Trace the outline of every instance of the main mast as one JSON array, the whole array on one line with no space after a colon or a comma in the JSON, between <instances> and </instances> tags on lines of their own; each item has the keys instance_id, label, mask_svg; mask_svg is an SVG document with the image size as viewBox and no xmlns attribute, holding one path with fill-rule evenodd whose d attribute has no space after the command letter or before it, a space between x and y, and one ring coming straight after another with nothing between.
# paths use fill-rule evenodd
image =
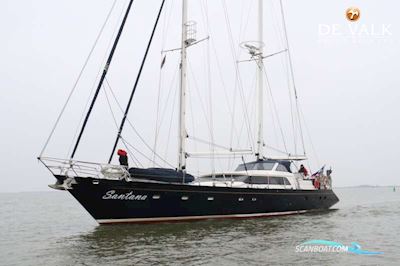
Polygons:
<instances>
[{"instance_id":1,"label":"main mast","mask_svg":"<svg viewBox=\"0 0 400 266\"><path fill-rule=\"evenodd\" d=\"M185 117L186 113L186 98L187 76L187 50L186 52L187 44L187 0L182 0L182 27L181 50L180 75L180 94L179 131L179 155L178 170L185 172L186 168L186 141L187 137L186 126L186 121Z\"/></svg>"},{"instance_id":2,"label":"main mast","mask_svg":"<svg viewBox=\"0 0 400 266\"><path fill-rule=\"evenodd\" d=\"M258 111L257 120L258 118L257 127L257 149L256 156L258 160L262 160L264 156L263 150L264 146L263 129L263 74L263 0L258 0L258 40L259 46L258 57L256 62L257 64L257 78L258 84L257 82L258 98Z\"/></svg>"}]
</instances>

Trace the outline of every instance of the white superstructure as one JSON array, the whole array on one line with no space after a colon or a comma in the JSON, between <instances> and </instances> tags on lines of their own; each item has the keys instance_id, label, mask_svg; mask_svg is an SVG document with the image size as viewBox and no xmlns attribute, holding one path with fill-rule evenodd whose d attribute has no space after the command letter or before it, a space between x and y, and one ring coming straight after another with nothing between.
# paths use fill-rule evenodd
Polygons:
<instances>
[{"instance_id":1,"label":"white superstructure","mask_svg":"<svg viewBox=\"0 0 400 266\"><path fill-rule=\"evenodd\" d=\"M294 169L291 169L291 161L266 160L240 164L236 170L237 171L216 173L212 175L205 175L200 177L191 183L194 185L206 186L227 187L244 188L267 189L311 190L315 190L317 189L313 182L314 177L307 177L300 173L295 173ZM317 178L324 189L330 189L331 187L330 177L326 176L318 176Z\"/></svg>"}]
</instances>

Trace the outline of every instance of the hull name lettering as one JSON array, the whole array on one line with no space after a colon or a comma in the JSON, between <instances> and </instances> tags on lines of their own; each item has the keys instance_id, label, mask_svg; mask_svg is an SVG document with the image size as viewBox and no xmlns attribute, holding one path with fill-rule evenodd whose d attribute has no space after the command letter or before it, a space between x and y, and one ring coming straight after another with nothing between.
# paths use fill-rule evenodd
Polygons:
<instances>
[{"instance_id":1,"label":"hull name lettering","mask_svg":"<svg viewBox=\"0 0 400 266\"><path fill-rule=\"evenodd\" d=\"M140 200L142 201L147 199L147 195L141 195L139 194L135 195L132 190L129 193L119 194L116 193L115 190L109 190L111 191L107 191L102 197L102 199L107 200Z\"/></svg>"}]
</instances>

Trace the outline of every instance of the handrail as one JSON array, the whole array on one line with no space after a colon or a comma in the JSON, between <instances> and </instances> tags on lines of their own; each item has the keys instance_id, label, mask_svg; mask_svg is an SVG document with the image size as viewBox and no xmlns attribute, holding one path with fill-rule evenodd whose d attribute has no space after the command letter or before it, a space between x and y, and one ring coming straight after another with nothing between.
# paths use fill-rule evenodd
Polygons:
<instances>
[{"instance_id":1,"label":"handrail","mask_svg":"<svg viewBox=\"0 0 400 266\"><path fill-rule=\"evenodd\" d=\"M62 175L68 177L90 177L102 179L122 179L131 177L128 170L125 166L102 163L98 163L82 161L68 159L64 159L48 157L38 157L38 160L45 165L46 168L54 175Z\"/></svg>"}]
</instances>

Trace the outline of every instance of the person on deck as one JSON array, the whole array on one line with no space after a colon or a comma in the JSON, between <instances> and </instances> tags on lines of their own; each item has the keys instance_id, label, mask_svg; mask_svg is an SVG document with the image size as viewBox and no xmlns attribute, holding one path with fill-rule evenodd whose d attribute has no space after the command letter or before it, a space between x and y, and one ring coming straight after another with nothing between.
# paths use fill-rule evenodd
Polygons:
<instances>
[{"instance_id":1,"label":"person on deck","mask_svg":"<svg viewBox=\"0 0 400 266\"><path fill-rule=\"evenodd\" d=\"M321 183L319 179L320 178L316 178L313 182L314 187L319 190L321 187Z\"/></svg>"},{"instance_id":2,"label":"person on deck","mask_svg":"<svg viewBox=\"0 0 400 266\"><path fill-rule=\"evenodd\" d=\"M302 173L305 177L308 176L308 172L306 168L305 168L303 164L300 166L299 172L298 170L298 173Z\"/></svg>"},{"instance_id":3,"label":"person on deck","mask_svg":"<svg viewBox=\"0 0 400 266\"><path fill-rule=\"evenodd\" d=\"M119 149L117 152L117 153L119 157L119 159L120 165L125 167L128 168L128 161L127 152L125 150Z\"/></svg>"}]
</instances>

